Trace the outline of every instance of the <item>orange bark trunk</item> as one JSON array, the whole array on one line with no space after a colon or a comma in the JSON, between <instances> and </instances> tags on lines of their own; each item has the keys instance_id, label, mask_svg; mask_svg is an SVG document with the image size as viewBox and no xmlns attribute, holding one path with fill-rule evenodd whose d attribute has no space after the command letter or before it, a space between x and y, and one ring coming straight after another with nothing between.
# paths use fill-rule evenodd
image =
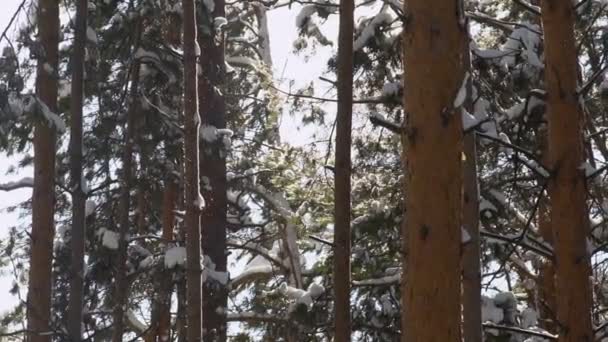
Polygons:
<instances>
[{"instance_id":1,"label":"orange bark trunk","mask_svg":"<svg viewBox=\"0 0 608 342\"><path fill-rule=\"evenodd\" d=\"M49 332L51 301L54 224L55 188L55 152L56 138L55 127L51 127L44 119L36 120L34 131L34 184L32 202L32 221L31 244L27 315L27 342L47 342L51 340L51 334L39 334ZM40 0L38 8L38 17L40 42L45 52L38 62L36 84L36 94L42 102L46 104L50 110L56 112L57 108L57 78L50 72L44 69L47 63L54 71L58 70L59 16L58 2L53 0Z\"/></svg>"},{"instance_id":2,"label":"orange bark trunk","mask_svg":"<svg viewBox=\"0 0 608 342\"><path fill-rule=\"evenodd\" d=\"M461 306L460 275L462 184L462 125L460 109L453 106L464 77L464 63L466 59L466 30L460 0L449 0L436 2L431 5L425 0L412 0L407 3L408 19L405 29L405 93L404 100L407 117L407 127L403 135L404 163L408 165L406 195L406 230L407 242L404 247L408 254L402 297L403 317L402 342L420 341L431 342L459 341L461 337L460 328Z\"/></svg>"},{"instance_id":3,"label":"orange bark trunk","mask_svg":"<svg viewBox=\"0 0 608 342\"><path fill-rule=\"evenodd\" d=\"M551 223L553 227L556 283L557 313L560 328L559 335L559 342L581 342L594 340L591 318L592 300L590 282L591 271L589 257L586 246L586 240L589 229L588 213L586 203L586 183L584 171L580 167L585 160L582 141L582 130L583 112L579 104L577 90L577 49L574 33L574 12L572 3L568 1L542 0L542 19L545 37L545 78L548 95L549 133L548 137L550 164L552 171L550 182Z\"/></svg>"}]
</instances>

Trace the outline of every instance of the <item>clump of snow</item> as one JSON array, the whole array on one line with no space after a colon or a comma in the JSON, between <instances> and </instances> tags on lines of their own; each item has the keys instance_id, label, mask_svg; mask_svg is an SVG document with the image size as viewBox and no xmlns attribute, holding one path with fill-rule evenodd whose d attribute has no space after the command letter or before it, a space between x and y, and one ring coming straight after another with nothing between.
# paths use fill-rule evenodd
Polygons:
<instances>
[{"instance_id":1,"label":"clump of snow","mask_svg":"<svg viewBox=\"0 0 608 342\"><path fill-rule=\"evenodd\" d=\"M305 5L307 6L303 6L299 13L296 17L296 26L299 28L303 28L307 23L310 19L311 16L315 13L316 13L316 6L314 5Z\"/></svg>"},{"instance_id":2,"label":"clump of snow","mask_svg":"<svg viewBox=\"0 0 608 342\"><path fill-rule=\"evenodd\" d=\"M503 321L504 317L504 313L502 309L497 306L495 302L490 297L482 296L481 306L482 318L482 322L488 322L499 323Z\"/></svg>"},{"instance_id":3,"label":"clump of snow","mask_svg":"<svg viewBox=\"0 0 608 342\"><path fill-rule=\"evenodd\" d=\"M282 283L279 288L279 292L283 294L290 299L295 300L295 304L303 304L309 309L312 307L314 299L315 299L322 295L325 291L324 287L320 285L313 282L310 285L307 291L289 286L285 283Z\"/></svg>"},{"instance_id":4,"label":"clump of snow","mask_svg":"<svg viewBox=\"0 0 608 342\"><path fill-rule=\"evenodd\" d=\"M466 131L478 125L481 122L476 117L471 114L463 107L461 107L461 114L463 129L464 130Z\"/></svg>"},{"instance_id":5,"label":"clump of snow","mask_svg":"<svg viewBox=\"0 0 608 342\"><path fill-rule=\"evenodd\" d=\"M102 233L102 245L107 248L109 249L116 250L119 248L119 234L116 232L110 230L104 229Z\"/></svg>"},{"instance_id":6,"label":"clump of snow","mask_svg":"<svg viewBox=\"0 0 608 342\"><path fill-rule=\"evenodd\" d=\"M210 279L212 279L222 285L227 285L229 278L229 273L224 271L217 271L216 266L213 262L209 256L205 255L203 259L203 269L202 278L204 283Z\"/></svg>"},{"instance_id":7,"label":"clump of snow","mask_svg":"<svg viewBox=\"0 0 608 342\"><path fill-rule=\"evenodd\" d=\"M467 97L468 87L468 83L470 76L469 72L466 72L463 78L462 83L454 100L453 105L454 108L460 108L464 103Z\"/></svg>"},{"instance_id":8,"label":"clump of snow","mask_svg":"<svg viewBox=\"0 0 608 342\"><path fill-rule=\"evenodd\" d=\"M399 95L399 93L402 88L402 84L399 82L391 82L383 85L382 92L382 96L385 97L390 97Z\"/></svg>"},{"instance_id":9,"label":"clump of snow","mask_svg":"<svg viewBox=\"0 0 608 342\"><path fill-rule=\"evenodd\" d=\"M226 18L224 17L217 17L215 18L214 19L214 28L217 32L218 31L222 30L224 26L228 24L228 22Z\"/></svg>"},{"instance_id":10,"label":"clump of snow","mask_svg":"<svg viewBox=\"0 0 608 342\"><path fill-rule=\"evenodd\" d=\"M213 12L215 9L215 0L203 0L203 3L209 12Z\"/></svg>"},{"instance_id":11,"label":"clump of snow","mask_svg":"<svg viewBox=\"0 0 608 342\"><path fill-rule=\"evenodd\" d=\"M164 260L164 264L166 269L171 269L179 265L181 266L185 265L186 261L186 248L177 246L168 249L165 253Z\"/></svg>"},{"instance_id":12,"label":"clump of snow","mask_svg":"<svg viewBox=\"0 0 608 342\"><path fill-rule=\"evenodd\" d=\"M461 227L461 243L464 244L465 244L471 241L471 236L465 227Z\"/></svg>"},{"instance_id":13,"label":"clump of snow","mask_svg":"<svg viewBox=\"0 0 608 342\"><path fill-rule=\"evenodd\" d=\"M92 215L95 212L96 208L96 204L95 202L91 200L87 200L85 203L85 216L88 217Z\"/></svg>"},{"instance_id":14,"label":"clump of snow","mask_svg":"<svg viewBox=\"0 0 608 342\"><path fill-rule=\"evenodd\" d=\"M87 39L88 40L93 43L98 43L98 39L97 35L95 31L92 27L88 26L86 31L86 35Z\"/></svg>"},{"instance_id":15,"label":"clump of snow","mask_svg":"<svg viewBox=\"0 0 608 342\"><path fill-rule=\"evenodd\" d=\"M521 316L521 327L525 329L528 329L532 327L537 326L538 322L539 315L534 309L530 308L527 308L522 311Z\"/></svg>"},{"instance_id":16,"label":"clump of snow","mask_svg":"<svg viewBox=\"0 0 608 342\"><path fill-rule=\"evenodd\" d=\"M393 15L389 11L390 6L383 6L382 10L371 19L364 22L363 23L364 26L359 35L355 41L353 46L353 50L357 51L361 49L366 46L371 39L375 35L378 28L384 25L388 25L394 21Z\"/></svg>"}]
</instances>

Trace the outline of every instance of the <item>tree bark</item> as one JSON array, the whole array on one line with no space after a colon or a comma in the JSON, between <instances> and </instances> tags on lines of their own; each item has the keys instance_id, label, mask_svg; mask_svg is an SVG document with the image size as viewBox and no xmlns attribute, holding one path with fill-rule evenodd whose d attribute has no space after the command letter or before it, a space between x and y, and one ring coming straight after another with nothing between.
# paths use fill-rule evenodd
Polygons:
<instances>
[{"instance_id":1,"label":"tree bark","mask_svg":"<svg viewBox=\"0 0 608 342\"><path fill-rule=\"evenodd\" d=\"M548 113L549 129L548 136L550 164L552 172L549 185L550 191L551 222L553 231L556 282L557 314L560 342L590 341L594 338L591 319L592 299L590 277L592 275L586 241L589 230L588 210L586 203L586 181L584 171L581 167L585 160L583 148L583 111L579 104L577 90L577 47L574 35L574 24L575 18L572 3L565 1L543 0L541 4L545 39L545 81L548 93Z\"/></svg>"},{"instance_id":2,"label":"tree bark","mask_svg":"<svg viewBox=\"0 0 608 342\"><path fill-rule=\"evenodd\" d=\"M117 263L115 277L113 319L113 327L112 342L121 342L123 339L123 334L125 329L124 320L124 316L128 298L127 269L128 245L127 237L129 232L130 222L130 192L133 185L133 156L136 122L139 111L139 83L140 65L138 61L135 61L133 67L130 94L130 103L127 120L126 127L125 143L123 155L123 169L121 189L119 227L119 244L117 254ZM140 33L136 32L136 47L140 38Z\"/></svg>"},{"instance_id":3,"label":"tree bark","mask_svg":"<svg viewBox=\"0 0 608 342\"><path fill-rule=\"evenodd\" d=\"M350 342L351 334L350 292L351 274L351 228L351 137L353 94L353 44L354 22L354 0L340 0L340 20L338 54L338 95L336 133L334 206L335 223L334 252L334 284L335 306L335 342Z\"/></svg>"},{"instance_id":4,"label":"tree bark","mask_svg":"<svg viewBox=\"0 0 608 342\"><path fill-rule=\"evenodd\" d=\"M202 243L205 256L205 267L220 272L227 272L226 236L227 214L226 148L221 138L214 141L201 140L201 175L204 182L203 195L207 204L202 213ZM202 71L200 79L199 98L201 103L205 103L200 112L203 128L220 129L226 128L226 107L223 92L225 78L224 33L215 29L213 24L214 18L225 17L225 0L216 0L212 14L205 6L202 22L199 26L199 43L203 52L199 64ZM226 283L218 280L206 273L203 282L203 314L205 318L203 322L203 340L208 341L225 341L227 335L225 313L227 305L227 292Z\"/></svg>"},{"instance_id":5,"label":"tree bark","mask_svg":"<svg viewBox=\"0 0 608 342\"><path fill-rule=\"evenodd\" d=\"M471 239L463 245L462 262L463 272L462 276L463 286L463 333L464 341L482 341L481 293L480 237L479 224L479 199L477 175L476 140L475 132L471 132L464 137L464 154L466 159L463 166L464 170L463 226Z\"/></svg>"},{"instance_id":6,"label":"tree bark","mask_svg":"<svg viewBox=\"0 0 608 342\"><path fill-rule=\"evenodd\" d=\"M71 119L70 156L71 170L72 210L71 247L70 290L68 313L68 332L72 342L82 341L83 298L84 294L84 265L85 243L85 216L86 194L83 188L83 152L82 148L83 140L83 108L84 70L88 0L79 0L76 2L75 37L72 64L71 103L70 102Z\"/></svg>"},{"instance_id":7,"label":"tree bark","mask_svg":"<svg viewBox=\"0 0 608 342\"><path fill-rule=\"evenodd\" d=\"M52 271L54 228L56 135L54 127L50 127L45 120L37 120L34 126L34 184L32 202L32 223L29 279L27 305L27 342L47 342L51 340L50 329L50 316L52 285ZM57 111L57 77L45 69L46 63L55 72L58 67L59 15L58 2L53 0L40 0L38 6L38 32L42 48L44 52L39 58L37 67L36 88L36 93L39 99L52 111Z\"/></svg>"},{"instance_id":8,"label":"tree bark","mask_svg":"<svg viewBox=\"0 0 608 342\"><path fill-rule=\"evenodd\" d=\"M171 296L173 287L172 270L165 270L159 274L158 281L158 291L155 295L152 313L151 331L148 335L147 341L169 341L171 324L170 308L171 306ZM178 184L173 180L168 180L163 195L162 228L162 237L163 245L166 250L173 239L175 216L175 210L177 202L178 192Z\"/></svg>"},{"instance_id":9,"label":"tree bark","mask_svg":"<svg viewBox=\"0 0 608 342\"><path fill-rule=\"evenodd\" d=\"M408 236L403 250L407 253L407 262L402 295L403 318L402 341L423 341L427 342L460 341L461 306L460 275L462 184L462 124L460 108L454 108L454 102L464 78L467 44L467 36L461 1L457 0L442 1L431 4L424 0L410 0L407 4L408 17L404 41L405 85L404 100L407 117L407 126L402 137L404 149L403 157L408 169L406 193L406 222L403 237Z\"/></svg>"},{"instance_id":10,"label":"tree bark","mask_svg":"<svg viewBox=\"0 0 608 342\"><path fill-rule=\"evenodd\" d=\"M194 0L183 0L182 4L184 16L183 23L184 75L185 167L185 201L186 215L185 219L187 264L186 276L187 282L187 342L193 342L202 341L202 310L201 277L202 273L201 264L201 209L203 205L200 192L199 173L199 145L198 141L200 121L198 110L197 57L198 52L196 9Z\"/></svg>"},{"instance_id":11,"label":"tree bark","mask_svg":"<svg viewBox=\"0 0 608 342\"><path fill-rule=\"evenodd\" d=\"M537 310L539 311L541 327L551 333L556 333L555 316L556 299L555 296L555 268L552 260L544 260L540 266L539 273L539 286L537 298L539 302ZM550 214L550 204L549 196L541 193L541 197L538 210L538 226L542 239L551 246L553 245L553 235ZM550 162L548 152L546 129L539 128L540 150L542 154L542 160L544 165L549 165Z\"/></svg>"}]
</instances>

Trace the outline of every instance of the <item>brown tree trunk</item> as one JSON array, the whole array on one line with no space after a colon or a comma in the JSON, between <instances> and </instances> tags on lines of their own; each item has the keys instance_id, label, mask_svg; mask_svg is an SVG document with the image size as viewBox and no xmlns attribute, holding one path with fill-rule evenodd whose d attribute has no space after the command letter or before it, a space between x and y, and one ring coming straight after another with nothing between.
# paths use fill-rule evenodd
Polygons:
<instances>
[{"instance_id":1,"label":"brown tree trunk","mask_svg":"<svg viewBox=\"0 0 608 342\"><path fill-rule=\"evenodd\" d=\"M198 112L197 65L197 38L196 9L194 0L183 0L182 4L184 16L183 23L184 77L184 96L185 160L185 201L186 215L185 219L187 264L186 276L187 282L186 306L187 318L187 342L197 342L202 340L202 309L201 278L202 274L201 263L201 225L200 216L203 203L200 192L199 173L199 134L200 120Z\"/></svg>"},{"instance_id":2,"label":"brown tree trunk","mask_svg":"<svg viewBox=\"0 0 608 342\"><path fill-rule=\"evenodd\" d=\"M83 123L82 116L83 112L84 66L87 23L87 0L77 0L76 5L76 13L75 36L72 66L71 101L70 105L71 123L70 127L71 131L69 151L70 149L72 205L71 254L70 283L70 291L68 313L68 331L71 341L78 342L82 339L83 300L84 292L84 265L85 243L85 214L86 194L83 188L83 152L82 148L83 132Z\"/></svg>"},{"instance_id":3,"label":"brown tree trunk","mask_svg":"<svg viewBox=\"0 0 608 342\"><path fill-rule=\"evenodd\" d=\"M403 135L404 162L407 166L406 219L405 229L407 258L404 273L402 299L403 315L402 342L423 341L427 342L460 341L461 308L460 273L462 185L462 124L460 108L454 108L455 99L463 82L467 47L467 36L460 0L447 0L430 4L425 0L410 0L407 4L408 18L405 30L405 93L404 100L407 117L407 126Z\"/></svg>"},{"instance_id":4,"label":"brown tree trunk","mask_svg":"<svg viewBox=\"0 0 608 342\"><path fill-rule=\"evenodd\" d=\"M555 268L552 260L546 260L540 265L539 276L539 283L537 298L538 303L537 307L540 317L540 326L544 329L552 333L556 333L555 316L556 299L555 296ZM540 201L538 211L538 225L541 236L544 241L550 245L553 245L553 240L550 213L549 197L541 193L542 197ZM549 165L549 161L547 141L547 134L546 129L540 128L539 130L540 148L544 165Z\"/></svg>"},{"instance_id":5,"label":"brown tree trunk","mask_svg":"<svg viewBox=\"0 0 608 342\"><path fill-rule=\"evenodd\" d=\"M206 201L206 206L203 210L202 217L202 243L205 256L205 266L218 272L227 272L226 239L227 211L226 150L222 138L214 139L204 139L205 134L201 140L201 176L205 183L211 186L203 186L203 195ZM200 102L205 104L200 111L203 129L226 129L226 107L223 95L225 69L224 56L224 33L213 28L213 18L225 17L225 0L216 0L213 13L209 13L206 7L203 12L205 17L199 30L199 43L203 52L200 61L201 72L199 94ZM205 318L203 322L203 340L208 341L226 341L226 325L225 312L227 305L227 290L225 282L206 273L203 284L203 314Z\"/></svg>"},{"instance_id":6,"label":"brown tree trunk","mask_svg":"<svg viewBox=\"0 0 608 342\"><path fill-rule=\"evenodd\" d=\"M56 137L55 128L49 126L45 120L37 120L34 127L34 185L32 203L32 223L29 280L27 304L27 327L28 331L27 340L31 342L47 342L51 340L51 334L39 334L48 332L50 328L53 248L54 232L55 176ZM54 0L40 0L38 6L38 32L44 53L39 57L37 69L36 86L36 96L52 111L57 111L57 77L45 69L45 64L49 64L54 71L58 70L59 16L58 2Z\"/></svg>"},{"instance_id":7,"label":"brown tree trunk","mask_svg":"<svg viewBox=\"0 0 608 342\"><path fill-rule=\"evenodd\" d=\"M140 65L138 61L135 61L132 70L130 96L130 106L127 115L125 142L123 158L122 182L119 225L119 244L117 254L117 263L115 277L113 319L113 327L112 342L121 342L123 339L123 335L125 327L124 322L124 316L128 298L127 269L128 245L127 236L129 232L130 222L129 214L130 210L130 192L133 185L133 156L135 132L135 126L139 110L139 83ZM137 46L139 39L139 33L137 33L135 46Z\"/></svg>"},{"instance_id":8,"label":"brown tree trunk","mask_svg":"<svg viewBox=\"0 0 608 342\"><path fill-rule=\"evenodd\" d=\"M159 341L157 342L169 341L171 320L170 311L172 288L173 290L172 270L164 270L160 275L158 282L158 291L155 295L152 311L151 330L148 334L146 341ZM165 250L169 245L170 241L173 241L175 215L175 211L178 195L178 184L173 180L168 180L165 189L163 196L162 229L162 239Z\"/></svg>"},{"instance_id":9,"label":"brown tree trunk","mask_svg":"<svg viewBox=\"0 0 608 342\"><path fill-rule=\"evenodd\" d=\"M353 94L353 54L354 0L340 0L340 19L338 57L338 101L336 131L334 210L335 219L334 256L334 285L335 307L335 342L346 342L351 340L351 324L350 301L351 265L350 261L351 253L351 196L351 137Z\"/></svg>"},{"instance_id":10,"label":"brown tree trunk","mask_svg":"<svg viewBox=\"0 0 608 342\"><path fill-rule=\"evenodd\" d=\"M479 210L479 199L477 175L476 142L476 137L474 132L470 132L464 138L464 150L465 160L463 165L464 169L463 227L467 232L470 239L464 244L462 254L463 309L463 332L464 342L482 342L482 331L481 326L482 322L481 309L481 276L480 253Z\"/></svg>"},{"instance_id":11,"label":"brown tree trunk","mask_svg":"<svg viewBox=\"0 0 608 342\"><path fill-rule=\"evenodd\" d=\"M548 137L550 165L552 172L549 185L551 194L550 201L555 260L557 314L560 342L573 342L592 341L594 337L591 320L592 300L590 281L591 272L589 256L585 245L589 229L588 212L586 204L586 183L585 174L581 167L585 160L582 142L583 112L579 104L577 90L577 47L574 35L574 22L575 18L572 3L565 1L543 0L541 4L545 41L545 79L548 92L548 110L549 132Z\"/></svg>"}]
</instances>

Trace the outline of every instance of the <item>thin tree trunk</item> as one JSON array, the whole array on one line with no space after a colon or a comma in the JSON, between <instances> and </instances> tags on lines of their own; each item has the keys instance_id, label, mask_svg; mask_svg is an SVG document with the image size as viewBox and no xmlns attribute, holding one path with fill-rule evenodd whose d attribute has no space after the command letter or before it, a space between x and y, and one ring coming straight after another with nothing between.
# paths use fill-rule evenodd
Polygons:
<instances>
[{"instance_id":1,"label":"thin tree trunk","mask_svg":"<svg viewBox=\"0 0 608 342\"><path fill-rule=\"evenodd\" d=\"M196 12L194 0L183 0L182 4L184 16L183 21L184 79L185 163L185 201L186 215L185 219L186 237L187 269L186 273L187 285L187 342L193 342L202 341L202 310L201 277L202 273L201 266L201 228L200 215L203 204L200 192L199 173L199 147L198 143L200 120L198 112L197 67L197 39Z\"/></svg>"},{"instance_id":2,"label":"thin tree trunk","mask_svg":"<svg viewBox=\"0 0 608 342\"><path fill-rule=\"evenodd\" d=\"M211 274L225 274L227 270L226 236L227 214L226 148L221 137L212 141L205 139L203 134L201 141L201 176L211 187L204 186L203 193L206 203L202 216L202 243L205 256L204 266L216 272L205 273L203 285L203 314L205 318L203 322L203 340L208 341L226 341L226 325L225 312L227 305L227 291L225 279L217 279ZM200 102L205 104L200 113L203 129L212 130L226 128L226 106L223 94L225 72L224 53L224 33L213 28L213 18L225 17L225 0L216 0L213 13L209 13L206 7L203 12L209 17L201 24L210 26L206 28L200 27L199 43L203 52L200 61L201 75L199 93Z\"/></svg>"},{"instance_id":3,"label":"thin tree trunk","mask_svg":"<svg viewBox=\"0 0 608 342\"><path fill-rule=\"evenodd\" d=\"M123 178L122 183L119 225L119 243L116 272L115 277L113 319L113 329L112 342L121 342L123 339L123 335L125 327L124 320L128 296L127 271L127 253L128 245L127 236L129 232L130 222L129 214L130 210L130 191L133 185L133 156L135 132L135 126L139 109L139 83L140 65L138 61L135 61L133 67L130 94L130 104L126 126L125 144L123 158ZM136 40L139 41L139 31L136 35Z\"/></svg>"},{"instance_id":4,"label":"thin tree trunk","mask_svg":"<svg viewBox=\"0 0 608 342\"><path fill-rule=\"evenodd\" d=\"M335 322L335 342L349 342L351 338L351 324L350 301L351 265L350 261L351 253L351 214L351 137L353 94L353 44L354 22L354 0L340 0L340 19L338 57L338 100L336 132L335 179L334 200L335 230L334 268Z\"/></svg>"},{"instance_id":5,"label":"thin tree trunk","mask_svg":"<svg viewBox=\"0 0 608 342\"><path fill-rule=\"evenodd\" d=\"M406 195L406 220L404 236L408 237L404 250L408 252L402 297L403 317L402 338L403 342L422 341L429 342L460 341L460 322L461 308L460 273L462 185L462 125L460 108L454 108L455 99L463 82L467 34L460 0L447 0L430 4L425 0L410 0L407 4L408 18L405 30L405 92L404 100L407 117L407 126L403 136L404 164L408 165Z\"/></svg>"},{"instance_id":6,"label":"thin tree trunk","mask_svg":"<svg viewBox=\"0 0 608 342\"><path fill-rule=\"evenodd\" d=\"M169 341L171 320L170 312L172 288L173 289L172 270L164 270L158 278L158 291L155 295L152 313L151 331L148 335L147 341ZM165 189L163 196L162 231L162 239L165 249L169 247L169 242L173 240L175 216L175 207L177 203L178 191L178 184L173 180L168 180Z\"/></svg>"},{"instance_id":7,"label":"thin tree trunk","mask_svg":"<svg viewBox=\"0 0 608 342\"><path fill-rule=\"evenodd\" d=\"M588 210L586 203L586 184L585 173L581 166L585 160L583 148L583 111L579 104L577 90L577 47L574 35L574 26L575 16L572 3L564 1L543 0L541 4L545 39L545 79L548 92L548 110L549 132L548 136L550 164L552 172L549 185L550 191L551 222L553 230L555 261L557 312L560 342L571 342L592 341L594 337L591 320L592 300L590 277L592 275L586 241L589 230Z\"/></svg>"},{"instance_id":8,"label":"thin tree trunk","mask_svg":"<svg viewBox=\"0 0 608 342\"><path fill-rule=\"evenodd\" d=\"M470 132L464 138L464 153L465 157L464 166L463 230L465 228L470 238L464 245L462 254L463 308L463 333L464 341L469 342L481 342L482 338L481 293L480 237L479 226L479 199L477 175L476 140L475 132Z\"/></svg>"},{"instance_id":9,"label":"thin tree trunk","mask_svg":"<svg viewBox=\"0 0 608 342\"><path fill-rule=\"evenodd\" d=\"M27 309L27 326L28 332L27 341L32 342L47 342L51 340L51 334L46 334L50 329L50 316L52 285L52 271L54 228L56 135L54 127L50 127L44 120L37 120L34 127L34 184L32 202L32 216L31 247ZM59 18L58 2L54 0L40 0L38 6L38 32L44 53L39 57L37 69L36 86L36 93L40 100L52 111L57 111L57 79L53 72L46 71L45 65L49 65L54 72L58 68Z\"/></svg>"},{"instance_id":10,"label":"thin tree trunk","mask_svg":"<svg viewBox=\"0 0 608 342\"><path fill-rule=\"evenodd\" d=\"M76 5L76 13L75 36L72 65L71 101L70 105L71 123L70 151L72 203L71 256L70 281L70 291L68 313L68 331L72 342L82 341L83 298L84 294L84 265L85 243L85 214L86 194L83 188L83 152L82 148L83 138L83 111L84 67L87 21L87 0L77 0Z\"/></svg>"},{"instance_id":11,"label":"thin tree trunk","mask_svg":"<svg viewBox=\"0 0 608 342\"><path fill-rule=\"evenodd\" d=\"M542 263L539 272L539 287L537 297L538 304L537 309L541 318L540 325L544 329L552 333L556 333L555 316L555 268L552 260L547 260ZM550 214L550 201L548 196L541 194L542 197L539 204L538 215L538 225L541 236L546 243L553 246L553 235ZM547 136L546 128L539 128L540 149L542 154L542 160L544 165L549 165L550 161L548 155Z\"/></svg>"}]
</instances>

